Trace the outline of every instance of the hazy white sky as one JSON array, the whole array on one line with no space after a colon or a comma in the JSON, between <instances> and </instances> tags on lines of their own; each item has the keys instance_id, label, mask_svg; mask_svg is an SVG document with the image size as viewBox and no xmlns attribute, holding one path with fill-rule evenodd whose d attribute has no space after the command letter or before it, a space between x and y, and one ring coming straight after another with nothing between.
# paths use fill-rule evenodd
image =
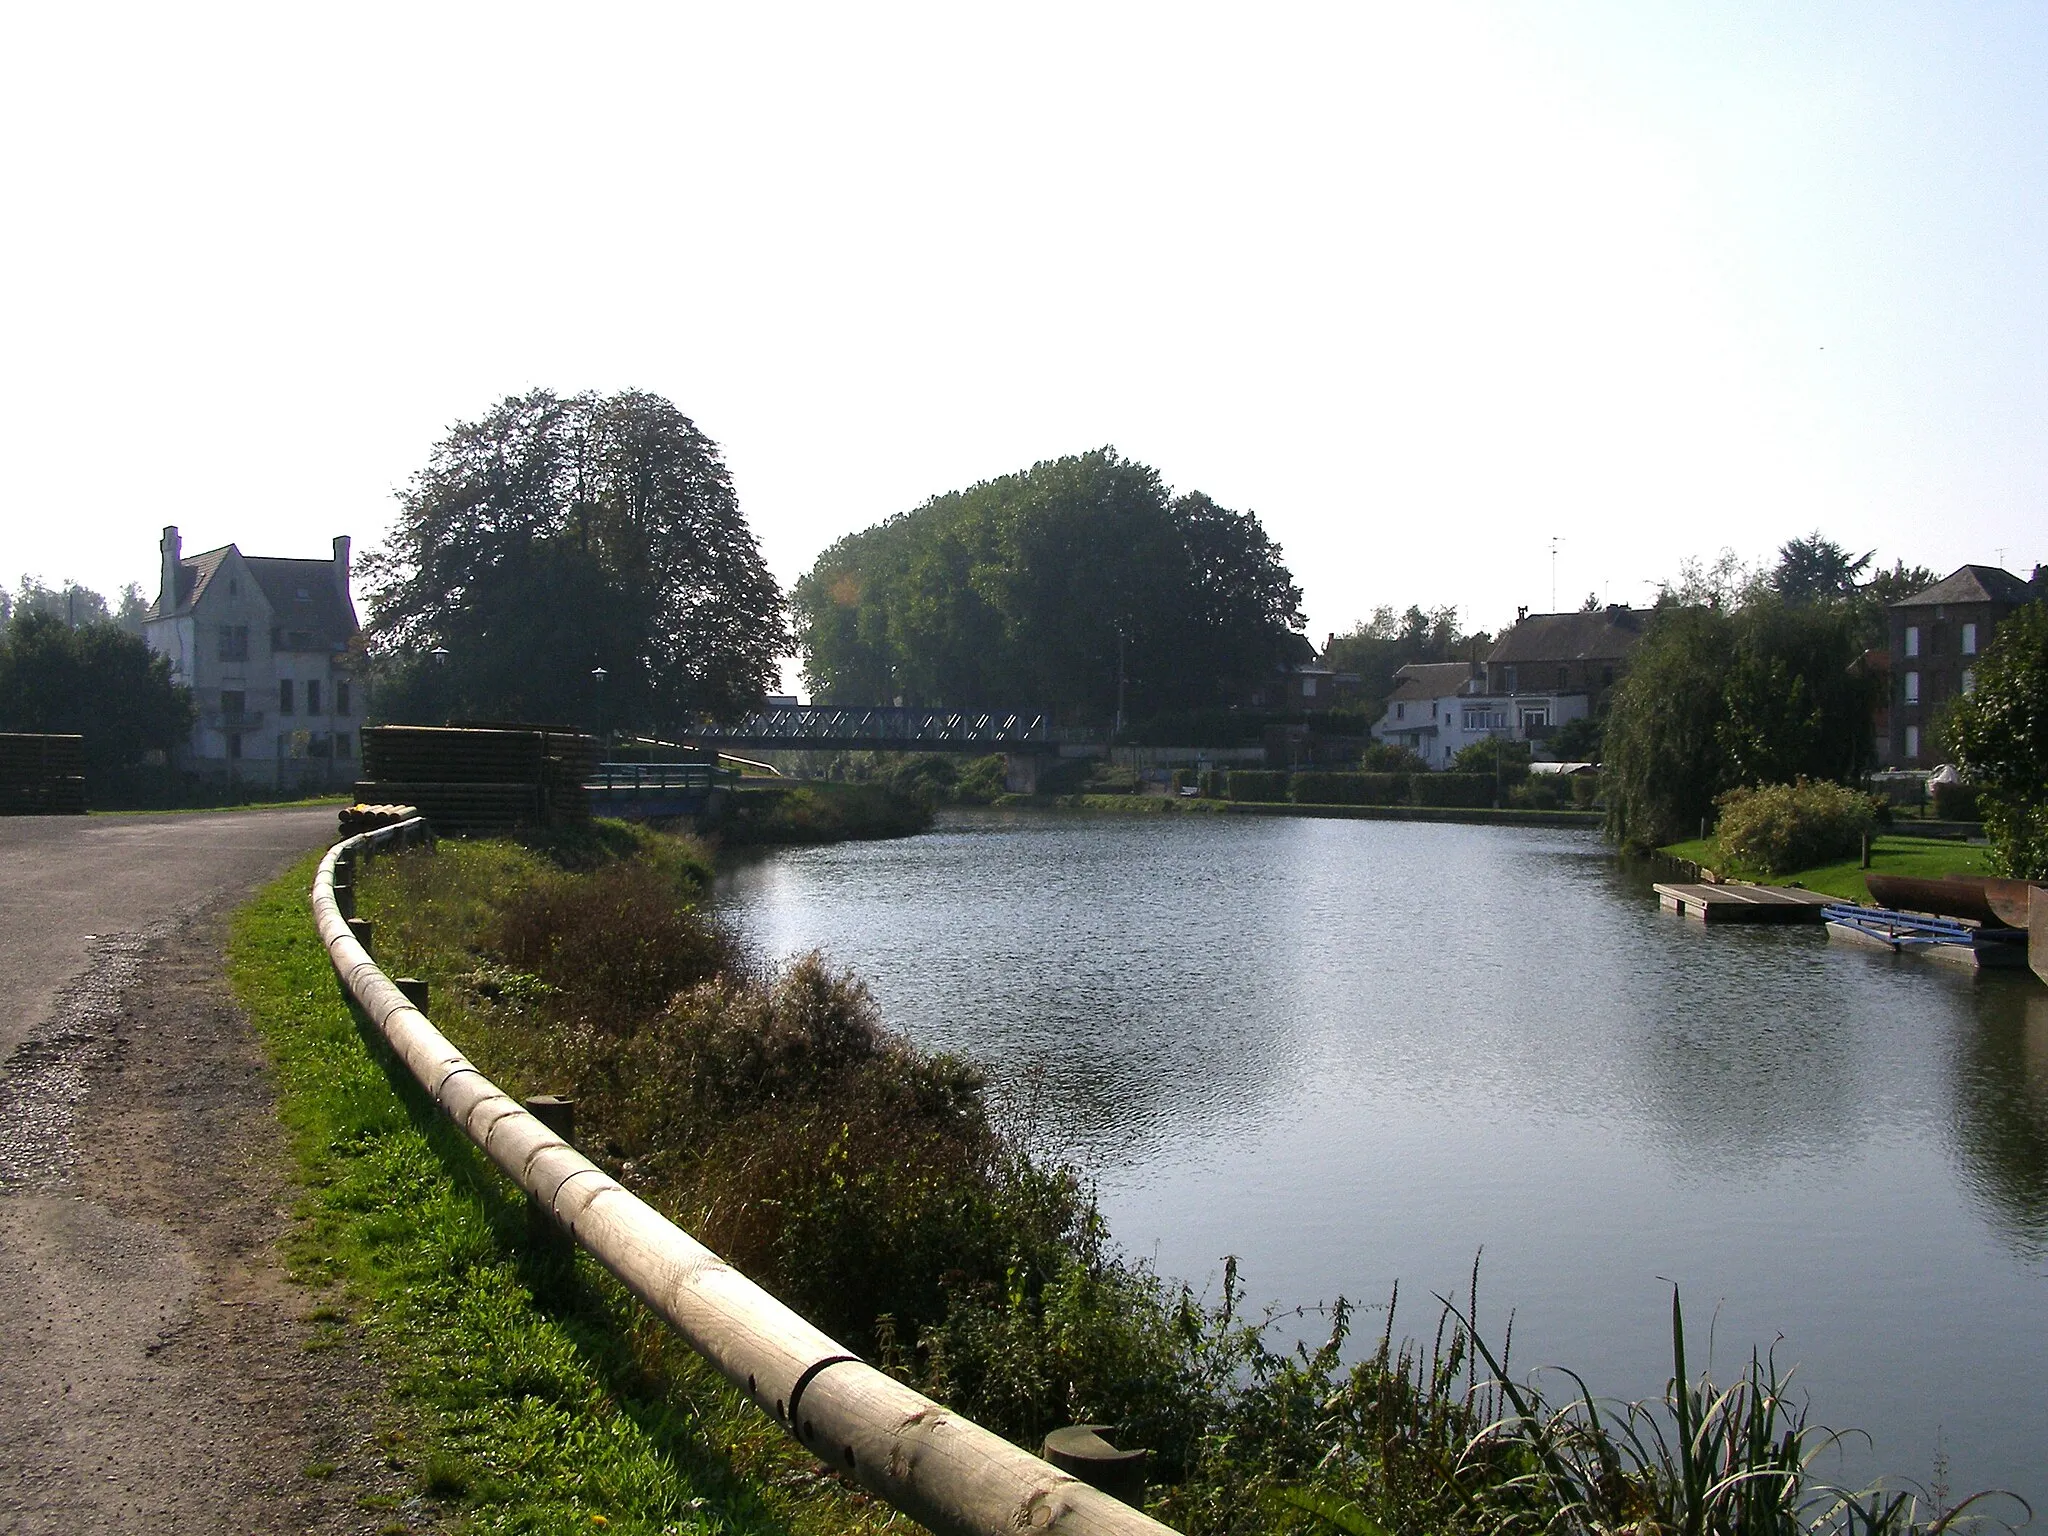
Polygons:
<instances>
[{"instance_id":1,"label":"hazy white sky","mask_svg":"<svg viewBox=\"0 0 2048 1536\"><path fill-rule=\"evenodd\" d=\"M1640 600L1685 557L1732 546L1752 560L1806 530L1927 565L2048 560L2048 87L2048 9L2035 4L1626 4L962 7L28 6L0 12L0 420L9 471L0 507L0 575L153 587L158 527L180 523L190 551L234 540L248 553L321 555L335 532L378 543L401 485L448 426L516 390L644 387L668 396L721 444L772 567L788 583L833 539L950 488L1105 442L1266 521L1303 585L1316 640L1387 603L1457 604L1472 626L1551 605L1553 536L1558 600Z\"/></svg>"}]
</instances>

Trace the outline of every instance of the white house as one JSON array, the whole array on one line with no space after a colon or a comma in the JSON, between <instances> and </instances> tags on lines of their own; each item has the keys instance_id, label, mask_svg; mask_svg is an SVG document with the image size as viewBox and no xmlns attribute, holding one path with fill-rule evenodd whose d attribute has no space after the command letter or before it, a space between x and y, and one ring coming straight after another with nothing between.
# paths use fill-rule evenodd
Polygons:
<instances>
[{"instance_id":1,"label":"white house","mask_svg":"<svg viewBox=\"0 0 2048 1536\"><path fill-rule=\"evenodd\" d=\"M174 681L192 689L197 715L190 739L175 757L180 766L273 787L325 787L353 782L362 696L349 667L349 649L359 628L350 593L350 539L335 537L330 560L245 557L234 544L184 557L177 527L163 529L159 595L143 620L149 648L169 659Z\"/></svg>"}]
</instances>

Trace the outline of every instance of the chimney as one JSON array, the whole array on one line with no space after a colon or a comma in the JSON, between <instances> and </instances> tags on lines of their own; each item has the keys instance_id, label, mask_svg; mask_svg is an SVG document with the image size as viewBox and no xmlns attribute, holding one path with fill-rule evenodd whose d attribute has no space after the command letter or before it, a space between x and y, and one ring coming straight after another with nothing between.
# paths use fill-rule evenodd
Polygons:
<instances>
[{"instance_id":1,"label":"chimney","mask_svg":"<svg viewBox=\"0 0 2048 1536\"><path fill-rule=\"evenodd\" d=\"M178 607L178 579L182 547L178 526L170 525L163 528L161 541L160 592L158 606L159 616L169 616Z\"/></svg>"},{"instance_id":2,"label":"chimney","mask_svg":"<svg viewBox=\"0 0 2048 1536\"><path fill-rule=\"evenodd\" d=\"M343 601L348 601L350 592L351 555L351 540L348 535L334 537L332 544L334 572Z\"/></svg>"}]
</instances>

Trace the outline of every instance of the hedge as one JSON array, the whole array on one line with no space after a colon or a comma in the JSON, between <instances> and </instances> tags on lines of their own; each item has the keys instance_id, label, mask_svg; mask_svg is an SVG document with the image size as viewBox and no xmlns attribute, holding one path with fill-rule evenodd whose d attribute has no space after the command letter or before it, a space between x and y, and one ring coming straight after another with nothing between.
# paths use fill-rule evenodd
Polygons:
<instances>
[{"instance_id":1,"label":"hedge","mask_svg":"<svg viewBox=\"0 0 2048 1536\"><path fill-rule=\"evenodd\" d=\"M1317 804L1393 805L1406 803L1409 797L1409 775L1404 773L1375 773L1311 770L1294 773L1290 797L1298 804Z\"/></svg>"},{"instance_id":2,"label":"hedge","mask_svg":"<svg viewBox=\"0 0 2048 1536\"><path fill-rule=\"evenodd\" d=\"M1230 800L1246 802L1284 802L1288 797L1288 772L1277 770L1230 770L1227 775L1227 795Z\"/></svg>"},{"instance_id":3,"label":"hedge","mask_svg":"<svg viewBox=\"0 0 2048 1536\"><path fill-rule=\"evenodd\" d=\"M1493 806L1497 785L1493 774L1445 772L1413 775L1410 782L1415 804L1426 806L1478 808Z\"/></svg>"},{"instance_id":4,"label":"hedge","mask_svg":"<svg viewBox=\"0 0 2048 1536\"><path fill-rule=\"evenodd\" d=\"M1947 820L1969 822L1981 821L1977 792L1973 786L1960 783L1946 782L1932 785L1932 800L1937 817Z\"/></svg>"}]
</instances>

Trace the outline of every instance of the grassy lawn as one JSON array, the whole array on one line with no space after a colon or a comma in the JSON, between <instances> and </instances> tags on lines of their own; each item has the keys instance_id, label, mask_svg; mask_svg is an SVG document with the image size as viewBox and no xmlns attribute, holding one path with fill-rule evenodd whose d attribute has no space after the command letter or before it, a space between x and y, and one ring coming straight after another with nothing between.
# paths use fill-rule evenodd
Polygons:
<instances>
[{"instance_id":1,"label":"grassy lawn","mask_svg":"<svg viewBox=\"0 0 2048 1536\"><path fill-rule=\"evenodd\" d=\"M1991 873L1988 847L1949 840L1900 836L1880 836L1872 844L1872 872L1925 878ZM1772 884L1797 886L1856 902L1871 901L1858 858L1769 877L1725 865L1716 839L1707 837L1670 845L1658 851L1673 857L1688 860L1732 878L1756 878Z\"/></svg>"},{"instance_id":2,"label":"grassy lawn","mask_svg":"<svg viewBox=\"0 0 2048 1536\"><path fill-rule=\"evenodd\" d=\"M918 1527L841 1483L724 1384L586 1255L565 1250L530 1229L524 1201L431 1105L346 1004L313 930L304 899L314 861L308 858L236 916L230 946L230 978L268 1048L302 1188L288 1257L297 1280L324 1294L314 1316L360 1326L402 1415L380 1435L390 1466L412 1474L439 1524L490 1532L861 1532ZM385 1511L389 1534L407 1530L402 1507Z\"/></svg>"}]
</instances>

